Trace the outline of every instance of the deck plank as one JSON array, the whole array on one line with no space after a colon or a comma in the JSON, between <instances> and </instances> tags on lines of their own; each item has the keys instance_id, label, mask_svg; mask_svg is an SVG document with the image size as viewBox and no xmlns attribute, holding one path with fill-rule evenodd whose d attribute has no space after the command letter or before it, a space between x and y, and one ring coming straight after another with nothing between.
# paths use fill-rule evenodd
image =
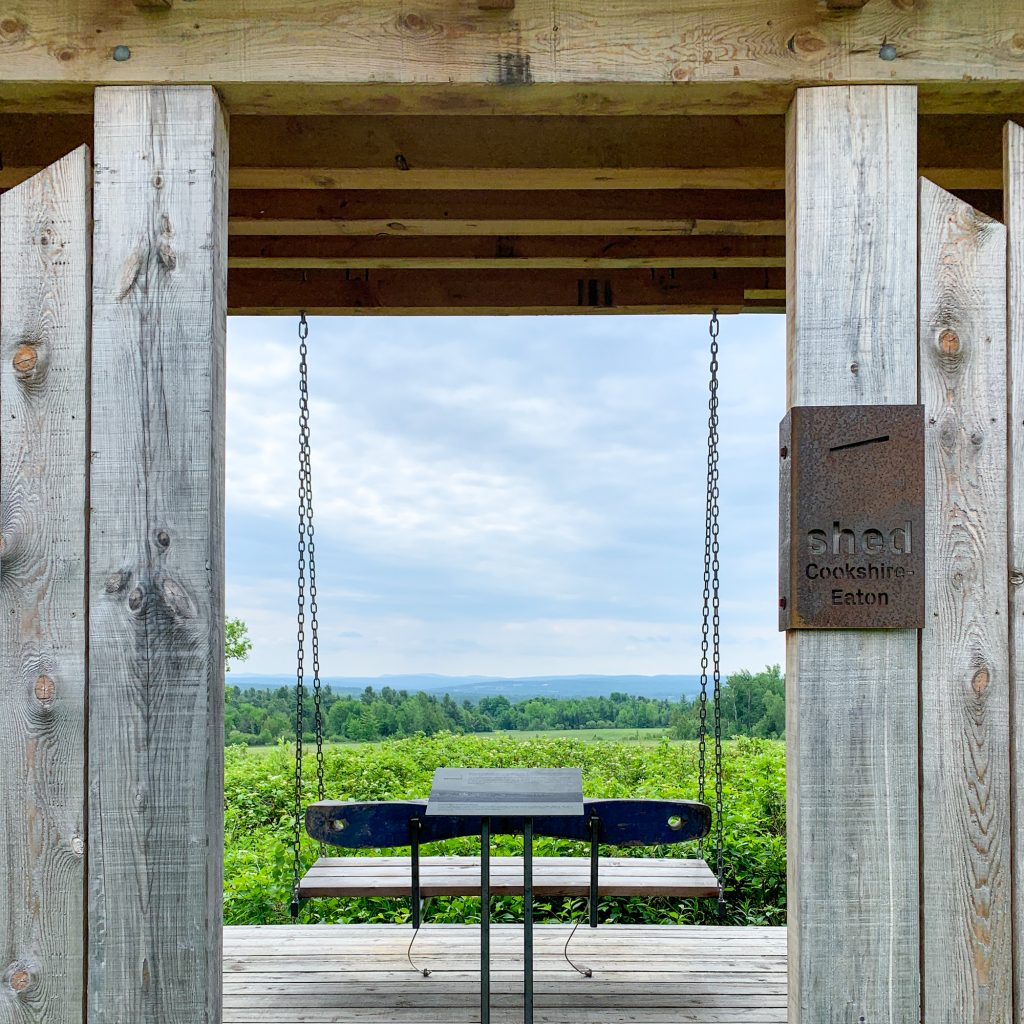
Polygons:
<instances>
[{"instance_id":1,"label":"deck plank","mask_svg":"<svg viewBox=\"0 0 1024 1024\"><path fill-rule=\"evenodd\" d=\"M397 925L234 927L225 928L224 1023L231 1024L468 1024L479 1019L477 965L479 933L475 926L426 925L415 941L413 959L434 972L426 979L411 968L405 956L412 930ZM786 933L784 928L606 925L593 930L582 926L574 937L569 951L575 961L594 970L590 980L575 972L561 957L570 926L542 925L536 928L536 1024L784 1024L787 1018ZM519 1022L522 1011L522 928L518 925L492 926L492 1021L496 1024Z\"/></svg>"}]
</instances>

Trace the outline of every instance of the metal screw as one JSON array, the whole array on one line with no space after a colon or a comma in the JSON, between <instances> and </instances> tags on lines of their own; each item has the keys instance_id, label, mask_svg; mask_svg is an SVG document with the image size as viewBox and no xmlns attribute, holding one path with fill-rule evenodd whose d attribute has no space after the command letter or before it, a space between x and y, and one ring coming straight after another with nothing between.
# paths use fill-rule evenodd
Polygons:
<instances>
[{"instance_id":1,"label":"metal screw","mask_svg":"<svg viewBox=\"0 0 1024 1024\"><path fill-rule=\"evenodd\" d=\"M884 40L879 51L879 58L884 61L894 61L898 56L896 46Z\"/></svg>"}]
</instances>

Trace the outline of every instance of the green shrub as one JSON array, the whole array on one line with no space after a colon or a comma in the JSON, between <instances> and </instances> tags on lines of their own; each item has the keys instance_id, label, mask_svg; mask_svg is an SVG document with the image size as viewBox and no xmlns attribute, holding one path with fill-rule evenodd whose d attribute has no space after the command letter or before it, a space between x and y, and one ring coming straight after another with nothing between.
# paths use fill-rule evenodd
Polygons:
<instances>
[{"instance_id":1,"label":"green shrub","mask_svg":"<svg viewBox=\"0 0 1024 1024\"><path fill-rule=\"evenodd\" d=\"M589 742L569 737L519 739L501 734L490 736L442 734L325 750L325 779L328 798L370 800L427 797L435 767L581 767L587 796L697 798L697 744L663 741L652 745L605 741ZM287 923L290 919L294 764L292 747L282 745L268 752L235 745L226 751L225 924ZM784 746L781 742L740 738L724 744L724 862L729 924L782 924L785 920L785 797ZM715 901L602 897L601 919L629 923L715 923ZM304 922L407 922L408 901L380 899L324 900L306 901L299 917ZM471 898L433 899L428 908L427 921L478 922L480 901ZM572 920L585 913L584 899L538 901L537 920ZM693 845L621 850L608 847L601 852L623 856L697 856ZM585 855L585 844L537 838L537 855ZM478 854L479 840L461 839L424 847L424 854ZM521 898L495 898L492 919L521 921ZM494 839L495 855L521 853L523 840L503 835ZM311 757L305 763L303 804L315 801L315 766ZM307 868L317 856L316 844L303 834L302 859ZM713 803L713 779L708 775L708 799ZM713 860L710 842L704 854Z\"/></svg>"}]
</instances>

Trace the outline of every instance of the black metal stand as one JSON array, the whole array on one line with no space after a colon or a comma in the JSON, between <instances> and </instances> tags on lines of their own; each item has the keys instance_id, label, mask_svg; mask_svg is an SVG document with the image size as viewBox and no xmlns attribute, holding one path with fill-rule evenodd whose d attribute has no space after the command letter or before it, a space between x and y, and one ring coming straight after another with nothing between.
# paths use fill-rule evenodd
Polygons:
<instances>
[{"instance_id":1,"label":"black metal stand","mask_svg":"<svg viewBox=\"0 0 1024 1024\"><path fill-rule=\"evenodd\" d=\"M590 870L589 915L589 926L596 929L598 925L599 862L599 848L600 820L596 816L589 819L591 836Z\"/></svg>"},{"instance_id":2,"label":"black metal stand","mask_svg":"<svg viewBox=\"0 0 1024 1024\"><path fill-rule=\"evenodd\" d=\"M419 818L411 818L410 823L411 863L411 920L413 929L418 930L421 925L421 898L420 875L420 827L421 823Z\"/></svg>"},{"instance_id":3,"label":"black metal stand","mask_svg":"<svg viewBox=\"0 0 1024 1024\"><path fill-rule=\"evenodd\" d=\"M490 944L489 940L490 906L490 818L485 816L481 821L481 956L481 1024L489 1024L490 1020Z\"/></svg>"}]
</instances>

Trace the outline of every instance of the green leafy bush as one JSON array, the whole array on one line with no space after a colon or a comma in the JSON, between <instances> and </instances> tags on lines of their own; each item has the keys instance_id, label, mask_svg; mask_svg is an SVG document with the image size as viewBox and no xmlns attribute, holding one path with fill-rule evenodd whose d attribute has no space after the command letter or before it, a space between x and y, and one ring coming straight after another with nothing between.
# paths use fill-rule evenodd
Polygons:
<instances>
[{"instance_id":1,"label":"green leafy bush","mask_svg":"<svg viewBox=\"0 0 1024 1024\"><path fill-rule=\"evenodd\" d=\"M650 797L694 799L697 794L697 744L664 741L645 745L623 742L592 742L566 737L521 739L502 734L487 736L440 734L325 750L325 786L330 799L376 800L427 797L435 767L582 767L586 795L596 797ZM284 745L259 753L239 745L226 751L225 924L287 923L290 919L294 766L292 747ZM727 924L783 924L785 919L785 784L783 743L742 737L724 744L724 872L728 899ZM603 897L601 919L629 923L715 923L715 901ZM307 900L300 913L301 921L331 923L408 921L408 901L383 899ZM431 900L426 920L471 923L479 921L479 901L468 897ZM537 919L572 920L585 913L584 899L539 901ZM607 848L602 853L633 856L696 856L693 845L624 850ZM535 844L537 855L586 855L585 845L540 837ZM479 854L478 840L460 839L424 847L424 854ZM521 898L495 898L492 913L494 920L521 921ZM502 836L494 839L495 856L522 853L521 838ZM303 804L315 801L315 768L311 757L306 763ZM316 844L303 834L302 861L307 868L317 856ZM708 775L708 794L713 803L713 779Z\"/></svg>"}]
</instances>

